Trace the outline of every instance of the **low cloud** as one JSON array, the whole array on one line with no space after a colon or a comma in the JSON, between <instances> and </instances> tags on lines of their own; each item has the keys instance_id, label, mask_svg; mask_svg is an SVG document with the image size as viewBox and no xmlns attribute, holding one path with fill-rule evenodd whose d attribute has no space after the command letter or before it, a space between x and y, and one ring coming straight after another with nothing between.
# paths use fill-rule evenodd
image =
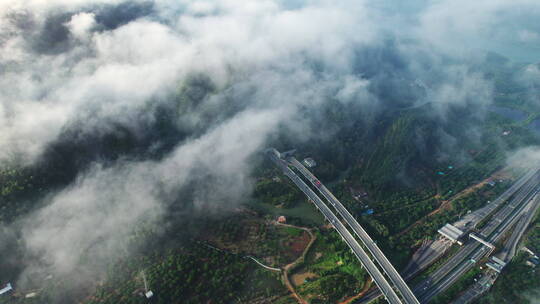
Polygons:
<instances>
[{"instance_id":1,"label":"low cloud","mask_svg":"<svg viewBox=\"0 0 540 304\"><path fill-rule=\"evenodd\" d=\"M241 3L226 0L210 1L111 1L89 0L18 1L8 0L0 4L0 126L0 164L12 163L29 166L48 162L56 147L65 143L96 150L77 170L76 179L41 200L41 208L18 220L16 230L21 235L29 261L20 279L24 286L35 273L61 275L78 273L89 278L129 250L126 240L139 225L159 226L169 208L180 207L198 214L230 210L249 197L254 158L281 129L298 141L332 136L333 130L310 129L317 121L317 115L330 99L366 112L369 119L386 110L432 104L433 116L444 122L456 107L477 110L474 118L480 121L492 99L492 83L472 67L482 56L464 57L465 50L476 46L467 42L496 30L498 24L494 17L502 10L513 10L501 1L456 5L449 1L428 2L424 7L395 22L391 14L368 1L346 1L338 4L327 1L301 1L296 5L270 0ZM114 144L134 145L134 152L108 159L99 143L111 138ZM514 6L539 8L533 1L520 1Z\"/></svg>"},{"instance_id":2,"label":"low cloud","mask_svg":"<svg viewBox=\"0 0 540 304\"><path fill-rule=\"evenodd\" d=\"M249 191L251 184L249 177L250 157L263 149L266 137L277 125L282 117L287 115L287 111L270 109L256 112L248 111L240 113L200 138L192 140L180 146L162 161L121 162L107 169L97 164L84 173L70 186L46 199L47 206L26 217L22 223L22 234L28 255L39 257L22 273L21 284L26 285L39 274L61 276L77 273L87 275L103 272L111 261L121 257L130 249L130 238L137 227L153 230L167 208L173 205L197 213L209 213L231 210L245 200L244 195ZM190 193L183 198L182 193Z\"/></svg>"},{"instance_id":3,"label":"low cloud","mask_svg":"<svg viewBox=\"0 0 540 304\"><path fill-rule=\"evenodd\" d=\"M507 163L510 167L517 168L527 169L531 168L533 164L540 165L540 147L528 147L526 148L520 149L510 154L507 158Z\"/></svg>"},{"instance_id":4,"label":"low cloud","mask_svg":"<svg viewBox=\"0 0 540 304\"><path fill-rule=\"evenodd\" d=\"M518 36L521 41L524 42L538 42L540 39L540 34L536 33L538 32L534 32L527 30L522 30L518 32Z\"/></svg>"}]
</instances>

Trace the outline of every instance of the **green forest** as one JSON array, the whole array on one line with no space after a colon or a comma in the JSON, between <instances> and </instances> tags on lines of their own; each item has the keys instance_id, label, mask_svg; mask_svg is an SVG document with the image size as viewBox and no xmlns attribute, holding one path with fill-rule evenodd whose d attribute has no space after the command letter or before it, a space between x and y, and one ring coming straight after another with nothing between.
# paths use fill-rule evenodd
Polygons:
<instances>
[{"instance_id":1,"label":"green forest","mask_svg":"<svg viewBox=\"0 0 540 304\"><path fill-rule=\"evenodd\" d=\"M509 187L522 172L524 168L507 168L506 158L509 152L522 147L540 144L540 136L527 126L540 114L540 110L525 103L519 90L503 82L505 70L499 67L488 70L491 76L498 79L496 105L528 111L526 121L514 121L492 112L472 126L466 122L471 116L467 109L455 109L452 118L442 123L433 115L433 104L382 113L376 123L366 127L361 108L350 109L332 100L325 104L322 117L313 128L335 130L332 136L297 142L286 131L279 134L268 143L282 151L295 148L298 160L308 157L316 159L318 165L311 170L340 200L367 230L398 270L405 266L413 253L425 239L437 238L437 229L494 199ZM372 286L369 276L339 236L325 221L317 210L294 185L261 152L254 159L255 167L252 172L253 190L237 210L222 216L204 215L171 225L166 232L146 231L142 236L133 231L135 243L146 244L140 251L110 264L106 273L93 279L95 289L78 291L74 296L79 303L97 304L132 303L296 303L283 278L284 266L299 260L287 273L291 281L303 274L307 277L293 284L297 294L313 303L337 303L351 298ZM40 165L33 168L6 167L0 170L0 224L9 224L38 207L36 198L71 181L76 174L68 168L81 159L63 159L54 167ZM492 289L479 303L530 303L529 293L538 286L540 272L526 265L527 256L521 253L510 263ZM57 296L70 281L46 282L35 298L25 298L24 293L15 293L6 303L46 303ZM108 138L107 157L116 158L130 154L125 151L136 151L128 137ZM461 292L478 273L472 271L432 303L447 303ZM524 242L536 252L540 252L540 221L537 217ZM179 102L185 106L195 106L197 97L188 88L179 92ZM507 175L493 184L469 189L504 169ZM251 260L249 255L281 271L267 270ZM10 270L0 275L0 279L5 280L20 269L6 268ZM280 215L285 216L287 226L279 226L274 223ZM145 282L154 295L149 301L145 298ZM165 112L161 132L170 127ZM310 237L305 228L314 234L315 240L308 250ZM13 253L19 253L23 245L15 242ZM62 153L55 151L54 155L61 158ZM176 136L159 132L160 136Z\"/></svg>"}]
</instances>

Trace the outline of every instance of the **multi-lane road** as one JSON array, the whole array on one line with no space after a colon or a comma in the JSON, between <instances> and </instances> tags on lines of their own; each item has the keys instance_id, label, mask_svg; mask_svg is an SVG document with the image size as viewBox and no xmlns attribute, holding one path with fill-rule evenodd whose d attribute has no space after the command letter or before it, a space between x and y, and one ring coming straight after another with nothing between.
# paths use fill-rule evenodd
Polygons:
<instances>
[{"instance_id":1,"label":"multi-lane road","mask_svg":"<svg viewBox=\"0 0 540 304\"><path fill-rule=\"evenodd\" d=\"M406 280L410 280L412 278L418 273L424 270L438 259L445 253L447 249L451 247L451 242L446 239L441 239L443 240L438 240L433 243L427 248L422 249L428 252L422 252L420 257L415 260L414 264L410 265L401 273L403 278ZM358 302L364 304L369 303L377 298L381 295L380 291L378 289L374 289L365 294Z\"/></svg>"},{"instance_id":2,"label":"multi-lane road","mask_svg":"<svg viewBox=\"0 0 540 304\"><path fill-rule=\"evenodd\" d=\"M484 246L476 241L469 240L454 256L419 285L414 290L420 295L421 302L426 302L447 288L467 271L474 266L474 264L487 254L491 252L490 248ZM480 232L480 236L485 240L493 244L512 226L519 217L522 211L530 200L537 192L539 177L536 171L521 186L509 202L500 209Z\"/></svg>"},{"instance_id":3,"label":"multi-lane road","mask_svg":"<svg viewBox=\"0 0 540 304\"><path fill-rule=\"evenodd\" d=\"M478 297L485 292L491 287L498 276L498 273L488 273L479 279L466 291L462 294L455 300L451 304L464 304L469 303L473 300Z\"/></svg>"},{"instance_id":4,"label":"multi-lane road","mask_svg":"<svg viewBox=\"0 0 540 304\"><path fill-rule=\"evenodd\" d=\"M315 205L332 225L351 249L373 279L381 291L385 296L389 303L396 304L403 303L392 287L364 250L353 236L340 221L339 219L331 210L309 186L289 168L287 163L276 155L280 154L275 150L271 150L268 154L271 159L282 171L286 175L293 181Z\"/></svg>"},{"instance_id":5,"label":"multi-lane road","mask_svg":"<svg viewBox=\"0 0 540 304\"><path fill-rule=\"evenodd\" d=\"M416 297L400 275L376 244L367 233L350 213L336 197L304 166L294 157L288 157L287 160L291 164L312 184L333 207L358 237L371 254L375 260L380 266L403 297L406 303L419 303Z\"/></svg>"},{"instance_id":6,"label":"multi-lane road","mask_svg":"<svg viewBox=\"0 0 540 304\"><path fill-rule=\"evenodd\" d=\"M508 262L512 259L516 252L519 241L534 217L535 214L540 205L540 195L536 194L527 207L523 211L517 222L511 235L505 243L504 248L497 255L502 261Z\"/></svg>"},{"instance_id":7,"label":"multi-lane road","mask_svg":"<svg viewBox=\"0 0 540 304\"><path fill-rule=\"evenodd\" d=\"M505 242L504 246L500 252L495 255L497 257L507 263L514 257L519 241L536 213L536 211L540 205L540 194L536 193L534 196L514 219L509 222L517 221L510 237ZM465 292L458 297L452 304L464 304L469 303L476 298L488 290L498 276L497 272L492 272L486 274ZM508 225L512 226L512 222Z\"/></svg>"},{"instance_id":8,"label":"multi-lane road","mask_svg":"<svg viewBox=\"0 0 540 304\"><path fill-rule=\"evenodd\" d=\"M528 181L532 178L532 176L536 173L537 169L531 169L526 173L508 189L492 202L488 203L485 207L479 209L467 215L465 215L463 219L453 224L455 226L463 230L472 227L476 227L477 224L481 222L494 212L500 205L506 201L519 189Z\"/></svg>"},{"instance_id":9,"label":"multi-lane road","mask_svg":"<svg viewBox=\"0 0 540 304\"><path fill-rule=\"evenodd\" d=\"M523 201L528 197L530 197L532 192L535 191L538 186L538 181L539 175L537 171L522 187L508 203L495 214L491 220L482 230L480 234L482 237L486 238L496 231L496 229L500 227L501 223L505 222L508 217L515 212L518 207L522 205Z\"/></svg>"},{"instance_id":10,"label":"multi-lane road","mask_svg":"<svg viewBox=\"0 0 540 304\"><path fill-rule=\"evenodd\" d=\"M390 303L425 303L447 288L485 256L491 254L493 247L484 245L476 240L470 240L451 258L414 289L414 294L393 266L371 238L342 204L312 173L293 157L286 157L275 150L271 149L270 157L277 165L308 197L331 223L366 269L382 292ZM512 251L531 216L524 214L526 210L533 210L540 205L540 196L538 189L540 182L540 172L535 168L526 174L492 203L472 214L463 225L469 228L476 226L495 213L478 234L485 241L492 244L496 242L518 222L516 229L510 238L508 248ZM340 220L304 180L291 169L290 165L296 169L332 206L359 239L382 269L382 273L377 267L363 248ZM363 300L373 299L377 297L378 291L374 290L367 295ZM387 277L392 282L393 286L387 281ZM399 292L400 298L395 290Z\"/></svg>"}]
</instances>

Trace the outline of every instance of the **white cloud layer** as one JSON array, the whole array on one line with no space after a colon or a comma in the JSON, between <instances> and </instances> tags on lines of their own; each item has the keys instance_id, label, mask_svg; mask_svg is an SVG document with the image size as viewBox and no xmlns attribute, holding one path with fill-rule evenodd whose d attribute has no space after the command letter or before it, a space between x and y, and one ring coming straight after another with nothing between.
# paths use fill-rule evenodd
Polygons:
<instances>
[{"instance_id":1,"label":"white cloud layer","mask_svg":"<svg viewBox=\"0 0 540 304\"><path fill-rule=\"evenodd\" d=\"M410 90L411 77L427 89L427 94L414 102L432 102L442 118L450 106L487 105L491 100L491 83L462 63L449 62L440 54L465 53L464 42L496 31L498 12L518 8L538 8L537 1L428 1L423 9L413 15L414 21L389 32L394 21L367 1L303 1L296 7L289 7L282 1L265 0L257 1L179 1L173 0L133 1L115 16L113 7L127 5L124 1L86 0L5 0L0 3L0 156L0 163L16 160L23 164L32 164L41 159L44 152L74 125L85 135L110 132L113 124L120 125L136 133L144 133L147 125L156 121L153 109L176 94L193 75L206 75L216 88L196 105L171 106L176 112L178 128L200 130L178 144L161 160L122 161L107 167L95 165L70 186L44 199L45 206L26 218L23 234L28 250L41 256L41 261L27 269L26 273L43 272L72 273L80 267L79 261L85 250L95 252L96 257L109 260L119 255L121 241L142 221L158 222L169 203L177 201L178 192L194 182L211 178L212 187L202 186L193 197L194 206L202 211L219 202L235 204L250 191L251 156L265 148L267 141L281 126L309 138L310 132L297 114L300 108L320 106L329 99L375 106L383 102L379 95L397 89ZM226 115L227 109L237 109Z\"/></svg>"}]
</instances>

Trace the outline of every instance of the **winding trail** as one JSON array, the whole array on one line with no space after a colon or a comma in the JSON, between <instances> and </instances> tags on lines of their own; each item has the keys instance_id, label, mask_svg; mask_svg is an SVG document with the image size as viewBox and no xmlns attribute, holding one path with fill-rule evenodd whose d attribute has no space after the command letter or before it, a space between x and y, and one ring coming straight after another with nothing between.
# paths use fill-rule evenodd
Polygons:
<instances>
[{"instance_id":1,"label":"winding trail","mask_svg":"<svg viewBox=\"0 0 540 304\"><path fill-rule=\"evenodd\" d=\"M293 284L291 282L289 276L289 271L294 268L300 263L305 261L306 256L316 239L316 236L312 233L310 229L303 227L296 226L292 225L275 222L275 225L300 229L305 231L309 234L311 239L305 248L301 256L291 263L288 264L283 267L283 279L285 284L294 297L301 304L308 304L308 302L303 299L296 291Z\"/></svg>"},{"instance_id":2,"label":"winding trail","mask_svg":"<svg viewBox=\"0 0 540 304\"><path fill-rule=\"evenodd\" d=\"M262 263L252 256L247 256L245 257L249 258L255 262L262 267L268 270L273 271L280 272L281 270L280 268L276 268L268 266Z\"/></svg>"},{"instance_id":3,"label":"winding trail","mask_svg":"<svg viewBox=\"0 0 540 304\"><path fill-rule=\"evenodd\" d=\"M453 196L446 200L442 200L439 206L435 209L426 215L416 221L400 232L394 236L401 236L405 234L415 227L422 224L429 218L439 213L444 210L448 210L452 208L452 204L455 200L459 199L468 194L477 190L485 185L490 181L503 174L502 172L507 168L503 168L497 170L488 177L483 180L464 189ZM441 194L436 194L433 198L439 200Z\"/></svg>"},{"instance_id":4,"label":"winding trail","mask_svg":"<svg viewBox=\"0 0 540 304\"><path fill-rule=\"evenodd\" d=\"M296 291L293 284L291 282L289 276L289 271L293 269L300 263L304 261L306 256L316 239L316 236L312 233L311 229L304 227L296 226L288 224L273 222L274 225L287 227L299 229L304 231L308 233L310 237L310 241L309 242L302 253L302 255L292 262L282 267L278 268L271 267L262 263L252 256L243 256L250 259L257 263L260 266L268 270L277 272L281 271L283 275L283 280L286 286L291 293L294 298L301 304L310 304L303 299ZM209 248L223 252L237 255L236 253L230 252L226 250L221 249L211 245L204 242L198 242L201 244Z\"/></svg>"},{"instance_id":5,"label":"winding trail","mask_svg":"<svg viewBox=\"0 0 540 304\"><path fill-rule=\"evenodd\" d=\"M365 283L362 290L356 295L349 298L339 303L340 304L349 304L353 302L355 300L365 295L370 289L372 281L373 280L369 277L367 281Z\"/></svg>"}]
</instances>

